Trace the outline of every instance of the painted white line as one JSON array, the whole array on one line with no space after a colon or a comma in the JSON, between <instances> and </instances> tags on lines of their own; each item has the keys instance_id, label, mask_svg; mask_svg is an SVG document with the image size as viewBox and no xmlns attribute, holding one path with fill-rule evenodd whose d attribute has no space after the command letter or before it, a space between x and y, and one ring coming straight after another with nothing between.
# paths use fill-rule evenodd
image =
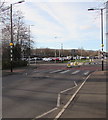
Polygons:
<instances>
[{"instance_id":1,"label":"painted white line","mask_svg":"<svg viewBox=\"0 0 108 120\"><path fill-rule=\"evenodd\" d=\"M50 73L54 73L62 71L63 70L58 70L54 71L50 72Z\"/></svg>"},{"instance_id":2,"label":"painted white line","mask_svg":"<svg viewBox=\"0 0 108 120\"><path fill-rule=\"evenodd\" d=\"M61 96L59 92L57 102L57 107L61 106L60 105L60 98Z\"/></svg>"},{"instance_id":3,"label":"painted white line","mask_svg":"<svg viewBox=\"0 0 108 120\"><path fill-rule=\"evenodd\" d=\"M38 116L31 120L34 120L42 117L56 110L57 109L59 108L56 107L50 110L51 111L46 112L41 115Z\"/></svg>"},{"instance_id":4,"label":"painted white line","mask_svg":"<svg viewBox=\"0 0 108 120\"><path fill-rule=\"evenodd\" d=\"M74 83L76 87L77 85L76 81L75 80Z\"/></svg>"},{"instance_id":5,"label":"painted white line","mask_svg":"<svg viewBox=\"0 0 108 120\"><path fill-rule=\"evenodd\" d=\"M72 96L70 99L63 108L54 119L55 120L57 120L59 117L60 119L60 117L63 113L65 110L69 105L76 95L85 83L88 78L89 78L91 74L88 76L87 77L84 81L79 87L76 91Z\"/></svg>"},{"instance_id":6,"label":"painted white line","mask_svg":"<svg viewBox=\"0 0 108 120\"><path fill-rule=\"evenodd\" d=\"M73 86L75 87L69 88L60 92L61 94L70 90L75 88L77 86Z\"/></svg>"},{"instance_id":7,"label":"painted white line","mask_svg":"<svg viewBox=\"0 0 108 120\"><path fill-rule=\"evenodd\" d=\"M26 77L28 74L29 73L25 73Z\"/></svg>"},{"instance_id":8,"label":"painted white line","mask_svg":"<svg viewBox=\"0 0 108 120\"><path fill-rule=\"evenodd\" d=\"M38 116L31 120L34 120L42 117L56 110L56 108L57 110L60 105L60 102L61 94L65 92L75 88L76 86L73 87L62 91L58 94L57 103L57 107L56 107L49 111L44 113L43 114Z\"/></svg>"},{"instance_id":9,"label":"painted white line","mask_svg":"<svg viewBox=\"0 0 108 120\"><path fill-rule=\"evenodd\" d=\"M60 102L61 94L63 94L63 93L75 88L77 85L75 81L74 80L75 84L74 82L75 86L71 88L69 88L67 89L62 91L58 94L57 103L57 107L61 106L60 105Z\"/></svg>"},{"instance_id":10,"label":"painted white line","mask_svg":"<svg viewBox=\"0 0 108 120\"><path fill-rule=\"evenodd\" d=\"M84 73L84 75L88 75L90 71L88 71Z\"/></svg>"},{"instance_id":11,"label":"painted white line","mask_svg":"<svg viewBox=\"0 0 108 120\"><path fill-rule=\"evenodd\" d=\"M76 74L81 71L79 70L75 70L77 71L72 72L72 74Z\"/></svg>"},{"instance_id":12,"label":"painted white line","mask_svg":"<svg viewBox=\"0 0 108 120\"><path fill-rule=\"evenodd\" d=\"M71 70L66 70L62 72L59 72L62 74L70 71Z\"/></svg>"}]
</instances>

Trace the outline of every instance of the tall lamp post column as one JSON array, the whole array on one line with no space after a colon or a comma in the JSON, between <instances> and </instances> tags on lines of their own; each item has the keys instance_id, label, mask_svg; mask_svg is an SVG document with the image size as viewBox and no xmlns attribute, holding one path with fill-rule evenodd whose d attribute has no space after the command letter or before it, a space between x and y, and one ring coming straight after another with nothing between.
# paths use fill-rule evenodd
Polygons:
<instances>
[{"instance_id":1,"label":"tall lamp post column","mask_svg":"<svg viewBox=\"0 0 108 120\"><path fill-rule=\"evenodd\" d=\"M30 66L30 62L31 50L31 26L35 26L33 25L29 25L29 49L28 62Z\"/></svg>"},{"instance_id":2,"label":"tall lamp post column","mask_svg":"<svg viewBox=\"0 0 108 120\"><path fill-rule=\"evenodd\" d=\"M106 8L98 9L90 8L92 9L88 9L88 11L99 10L101 11L101 44L102 50L101 48L102 56L102 71L104 71L104 62L103 49L104 45L103 40L103 9L104 9Z\"/></svg>"},{"instance_id":3,"label":"tall lamp post column","mask_svg":"<svg viewBox=\"0 0 108 120\"><path fill-rule=\"evenodd\" d=\"M11 72L13 72L13 29L12 16L12 3L10 6L10 12L11 24L11 37L10 50L10 56L11 68Z\"/></svg>"},{"instance_id":4,"label":"tall lamp post column","mask_svg":"<svg viewBox=\"0 0 108 120\"><path fill-rule=\"evenodd\" d=\"M102 45L101 43L102 51L102 72L104 69L104 61L103 48L104 47L103 40L103 9L101 9L101 35Z\"/></svg>"},{"instance_id":5,"label":"tall lamp post column","mask_svg":"<svg viewBox=\"0 0 108 120\"><path fill-rule=\"evenodd\" d=\"M16 3L10 4L10 15L11 29L11 36L10 49L10 58L11 68L11 72L13 72L13 27L12 14L12 7L14 4L18 4L24 2L24 0L23 0L21 1L20 1Z\"/></svg>"}]
</instances>

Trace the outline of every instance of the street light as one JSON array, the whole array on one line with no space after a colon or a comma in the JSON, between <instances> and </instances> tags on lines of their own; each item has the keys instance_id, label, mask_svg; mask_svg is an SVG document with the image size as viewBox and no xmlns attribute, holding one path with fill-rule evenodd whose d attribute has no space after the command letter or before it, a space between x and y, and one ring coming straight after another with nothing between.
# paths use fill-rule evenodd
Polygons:
<instances>
[{"instance_id":1,"label":"street light","mask_svg":"<svg viewBox=\"0 0 108 120\"><path fill-rule=\"evenodd\" d=\"M29 62L28 62L30 66L30 56L31 56L30 51L30 49L31 45L30 47L31 39L30 41L31 36L30 32L31 28L31 26L35 26L33 25L29 25L29 51L28 60Z\"/></svg>"},{"instance_id":2,"label":"street light","mask_svg":"<svg viewBox=\"0 0 108 120\"><path fill-rule=\"evenodd\" d=\"M10 45L11 51L10 49L10 54L11 60L10 58L11 62L11 72L13 72L13 29L12 16L12 7L14 4L18 4L24 2L24 0L23 0L21 1L20 1L16 3L10 4L10 16L11 28L11 40Z\"/></svg>"},{"instance_id":3,"label":"street light","mask_svg":"<svg viewBox=\"0 0 108 120\"><path fill-rule=\"evenodd\" d=\"M104 69L104 61L103 58L104 60L103 51L103 46L104 48L103 39L103 9L106 9L104 8L98 9L92 8L90 9L88 9L88 11L99 10L101 11L101 41L102 53L102 72Z\"/></svg>"}]
</instances>

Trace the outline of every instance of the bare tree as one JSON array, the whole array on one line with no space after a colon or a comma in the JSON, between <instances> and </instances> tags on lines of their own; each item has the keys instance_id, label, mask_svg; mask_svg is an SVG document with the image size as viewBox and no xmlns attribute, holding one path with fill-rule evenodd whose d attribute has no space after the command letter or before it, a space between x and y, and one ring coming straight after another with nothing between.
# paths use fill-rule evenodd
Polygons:
<instances>
[{"instance_id":1,"label":"bare tree","mask_svg":"<svg viewBox=\"0 0 108 120\"><path fill-rule=\"evenodd\" d=\"M2 2L0 0L0 10L1 12L3 8L5 3L5 0Z\"/></svg>"},{"instance_id":2,"label":"bare tree","mask_svg":"<svg viewBox=\"0 0 108 120\"><path fill-rule=\"evenodd\" d=\"M24 22L24 18L23 20L24 17L21 11L13 11L12 24L13 22L13 41L14 45L13 50L13 57L15 61L20 60L21 60L22 57L26 56L26 57L28 56L29 46L30 45L31 48L32 48L32 44L31 43L31 46L30 43L30 42L32 43L32 41L33 40L29 41L30 40L29 31L28 27L27 26ZM5 10L3 13L2 11L1 21L3 26L2 29L2 45L3 55L3 59L8 60L10 59L10 55L9 48L10 50L9 44L11 41L11 35L10 37L11 30L10 23L11 25L10 20L10 9Z\"/></svg>"}]
</instances>

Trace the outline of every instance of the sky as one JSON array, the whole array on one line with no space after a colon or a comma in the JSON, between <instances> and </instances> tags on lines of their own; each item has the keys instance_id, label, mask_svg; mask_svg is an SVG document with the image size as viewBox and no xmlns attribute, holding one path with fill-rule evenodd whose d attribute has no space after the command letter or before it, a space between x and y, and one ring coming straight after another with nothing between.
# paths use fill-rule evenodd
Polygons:
<instances>
[{"instance_id":1,"label":"sky","mask_svg":"<svg viewBox=\"0 0 108 120\"><path fill-rule=\"evenodd\" d=\"M31 35L34 42L33 46L35 47L33 48L47 48L60 49L62 44L64 49L76 49L81 48L91 50L97 50L101 49L101 35L100 10L96 11L88 11L88 8L102 8L103 6L103 2L107 2L104 0L94 0L26 0L23 3L14 5L13 9L21 10L22 11L25 18L25 22L28 27L30 24ZM105 43L106 44L105 24L105 10L104 12L104 45ZM4 0L9 4L14 3L19 1L21 0ZM107 45L105 45L103 50L106 50L106 46Z\"/></svg>"}]
</instances>

